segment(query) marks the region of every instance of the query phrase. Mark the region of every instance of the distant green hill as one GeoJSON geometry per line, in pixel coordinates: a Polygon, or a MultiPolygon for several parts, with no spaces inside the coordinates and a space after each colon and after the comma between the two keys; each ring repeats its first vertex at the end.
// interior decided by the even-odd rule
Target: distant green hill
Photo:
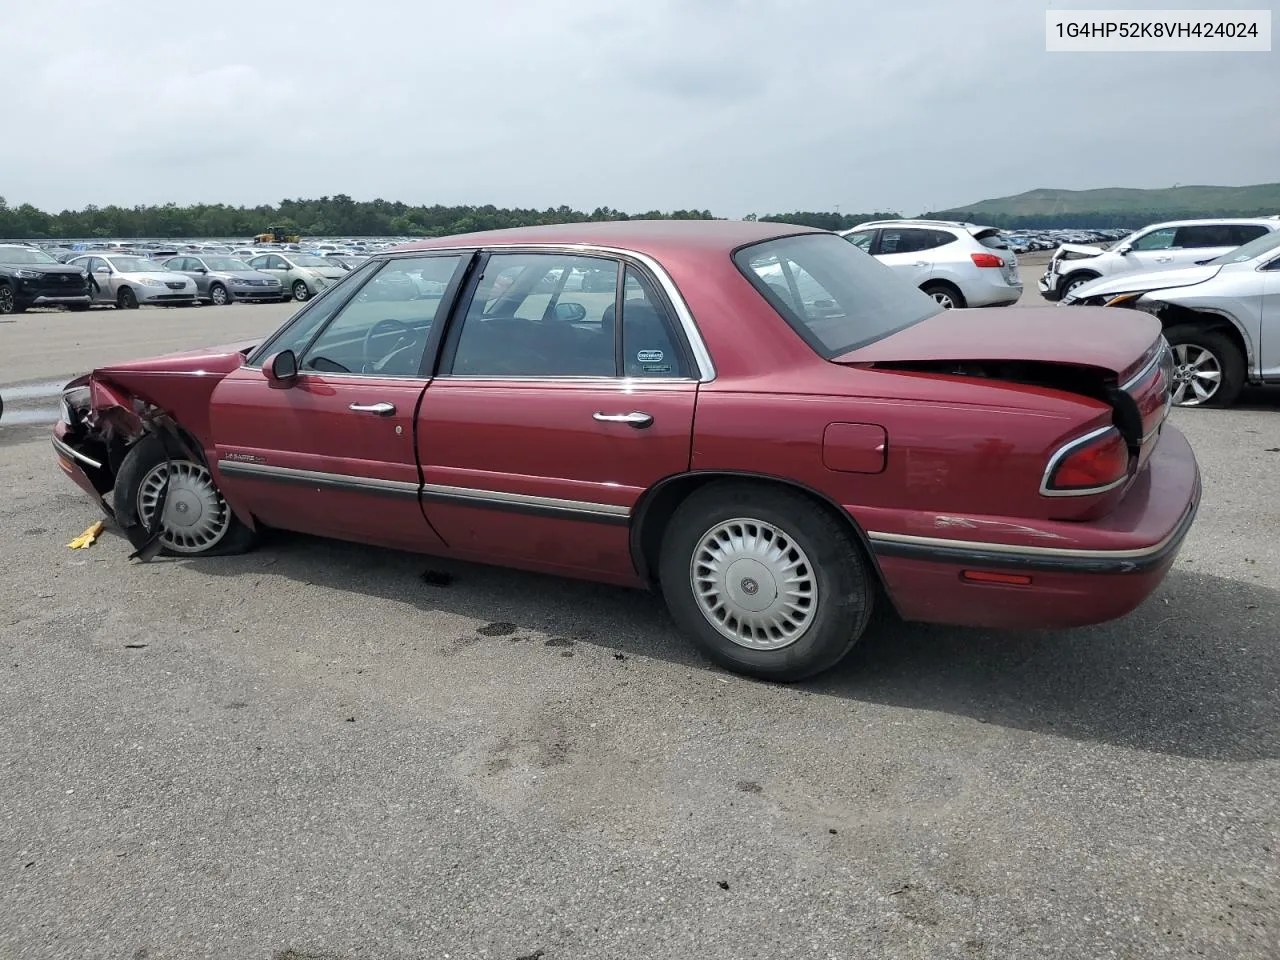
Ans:
{"type": "Polygon", "coordinates": [[[1239,187],[1191,185],[1160,189],[1106,188],[1079,191],[1041,188],[1013,196],[991,199],[946,210],[928,212],[925,216],[976,221],[1007,227],[1060,226],[1113,226],[1138,227],[1157,220],[1218,216],[1251,216],[1280,214],[1280,182],[1239,187]]]}

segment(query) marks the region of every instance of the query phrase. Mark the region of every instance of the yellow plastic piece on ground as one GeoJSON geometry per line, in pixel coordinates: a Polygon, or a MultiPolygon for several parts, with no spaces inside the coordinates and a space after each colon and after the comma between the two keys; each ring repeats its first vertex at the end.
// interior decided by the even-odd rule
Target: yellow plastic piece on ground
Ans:
{"type": "Polygon", "coordinates": [[[86,549],[91,546],[102,532],[104,528],[104,523],[100,521],[94,524],[83,533],[66,545],[72,549],[86,549]]]}

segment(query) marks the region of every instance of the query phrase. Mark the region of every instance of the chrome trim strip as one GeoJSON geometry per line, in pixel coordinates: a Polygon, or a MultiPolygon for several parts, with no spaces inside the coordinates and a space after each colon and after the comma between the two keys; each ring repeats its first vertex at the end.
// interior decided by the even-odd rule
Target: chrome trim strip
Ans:
{"type": "Polygon", "coordinates": [[[584,375],[580,376],[540,376],[530,375],[526,376],[506,375],[455,375],[449,374],[435,377],[440,381],[540,382],[544,383],[565,382],[580,382],[612,384],[622,387],[633,387],[647,383],[695,383],[700,382],[694,377],[629,377],[584,375]]]}
{"type": "Polygon", "coordinates": [[[631,509],[625,506],[504,492],[437,484],[424,484],[423,491],[425,496],[475,502],[479,505],[489,504],[533,507],[542,510],[569,512],[603,517],[627,518],[631,509]]]}
{"type": "Polygon", "coordinates": [[[1019,556],[1081,559],[1122,560],[1142,559],[1162,552],[1175,538],[1184,533],[1185,514],[1172,531],[1160,541],[1147,547],[1125,550],[1066,548],[1015,545],[991,542],[959,540],[933,537],[868,531],[867,538],[873,543],[899,544],[947,549],[964,550],[1019,556]]]}
{"type": "Polygon", "coordinates": [[[530,508],[540,511],[626,520],[632,511],[626,506],[439,484],[426,484],[420,487],[418,483],[285,467],[220,458],[218,462],[219,471],[227,475],[327,486],[360,492],[377,493],[418,498],[420,491],[423,497],[462,502],[481,506],[530,508]]]}
{"type": "Polygon", "coordinates": [[[264,479],[273,479],[373,493],[381,493],[397,496],[417,497],[420,488],[416,482],[400,481],[310,470],[246,462],[222,458],[217,462],[220,472],[232,476],[240,476],[264,479]]]}
{"type": "Polygon", "coordinates": [[[100,470],[103,464],[77,451],[55,436],[51,436],[51,441],[55,449],[59,452],[90,467],[100,470]]]}
{"type": "Polygon", "coordinates": [[[1128,474],[1111,483],[1100,487],[1066,490],[1053,490],[1047,485],[1060,462],[1075,449],[1084,445],[1115,428],[1109,425],[1098,428],[1063,445],[1051,457],[1042,476],[1039,492],[1042,496],[1055,497],[1095,495],[1109,491],[1125,483],[1130,479],[1128,474]]]}
{"type": "Polygon", "coordinates": [[[1143,380],[1150,372],[1152,368],[1158,365],[1168,347],[1166,340],[1149,362],[1124,384],[1119,388],[1126,392],[1143,380]]]}
{"type": "Polygon", "coordinates": [[[478,241],[455,246],[389,251],[394,254],[409,256],[463,250],[560,250],[577,253],[599,253],[613,256],[630,257],[642,263],[656,276],[676,311],[677,317],[694,356],[701,382],[711,382],[717,375],[714,363],[688,306],[682,295],[667,271],[657,260],[646,254],[630,249],[583,243],[548,242],[488,243],[478,241]]]}

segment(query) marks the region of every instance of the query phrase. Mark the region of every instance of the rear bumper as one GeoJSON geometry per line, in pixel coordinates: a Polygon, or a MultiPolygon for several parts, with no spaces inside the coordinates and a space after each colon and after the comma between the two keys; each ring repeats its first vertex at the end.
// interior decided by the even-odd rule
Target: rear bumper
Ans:
{"type": "Polygon", "coordinates": [[[1131,612],[1157,588],[1173,564],[1196,515],[1202,494],[1199,468],[1189,444],[1180,432],[1166,424],[1159,444],[1115,511],[1099,522],[1056,524],[1052,539],[1064,545],[1047,546],[953,539],[902,533],[867,532],[891,598],[905,619],[994,628],[1060,628],[1106,622],[1131,612]],[[1025,575],[1027,584],[977,583],[962,579],[964,572],[1025,575]]]}
{"type": "Polygon", "coordinates": [[[1008,282],[998,270],[990,268],[976,270],[977,277],[960,285],[968,306],[973,307],[983,307],[1011,305],[1019,300],[1024,289],[1020,281],[1008,282]]]}

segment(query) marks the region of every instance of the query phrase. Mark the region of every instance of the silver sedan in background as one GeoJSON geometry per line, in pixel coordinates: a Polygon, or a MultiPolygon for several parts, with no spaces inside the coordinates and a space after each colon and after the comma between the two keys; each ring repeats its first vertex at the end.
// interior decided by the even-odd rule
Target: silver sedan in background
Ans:
{"type": "Polygon", "coordinates": [[[67,262],[88,271],[91,281],[91,292],[94,304],[111,304],[122,309],[135,309],[141,305],[188,306],[198,303],[197,285],[189,277],[170,271],[161,264],[140,256],[120,254],[102,254],[76,257],[67,262]]]}
{"type": "Polygon", "coordinates": [[[223,305],[235,301],[279,301],[290,296],[283,289],[279,280],[270,275],[256,271],[242,260],[224,255],[192,254],[171,257],[162,264],[166,269],[185,275],[196,283],[199,298],[214,305],[223,305]]]}

